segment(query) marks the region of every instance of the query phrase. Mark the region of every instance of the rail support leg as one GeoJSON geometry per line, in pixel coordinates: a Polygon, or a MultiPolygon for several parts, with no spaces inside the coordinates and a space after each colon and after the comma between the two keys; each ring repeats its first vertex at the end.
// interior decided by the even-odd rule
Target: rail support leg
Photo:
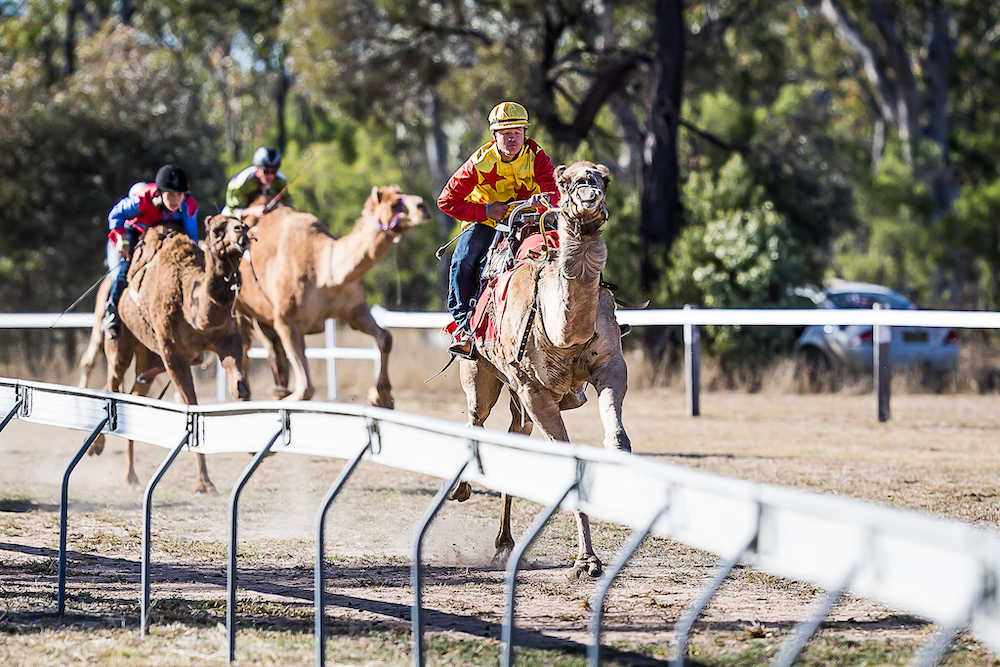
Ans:
{"type": "Polygon", "coordinates": [[[598,667],[600,663],[601,628],[605,598],[611,586],[625,565],[663,514],[669,509],[669,505],[662,508],[657,512],[643,529],[634,531],[629,541],[619,554],[616,560],[605,573],[599,583],[594,602],[590,625],[590,631],[593,637],[593,642],[588,651],[588,664],[592,667],[598,667]]]}
{"type": "Polygon", "coordinates": [[[316,667],[323,667],[325,663],[325,643],[326,637],[325,614],[325,522],[328,509],[355,470],[365,453],[369,452],[372,444],[368,443],[353,458],[346,463],[323,499],[317,512],[316,525],[316,558],[314,568],[315,633],[316,649],[316,667]]]}
{"type": "Polygon", "coordinates": [[[286,432],[282,427],[271,439],[255,456],[241,475],[232,491],[229,510],[230,525],[229,530],[229,561],[227,575],[227,633],[229,657],[229,663],[235,661],[236,615],[237,567],[237,528],[238,506],[240,495],[245,485],[275,443],[286,432]]]}
{"type": "Polygon", "coordinates": [[[67,525],[69,480],[71,474],[93,442],[109,422],[111,417],[109,413],[95,428],[88,437],[67,468],[63,476],[60,503],[60,525],[58,575],[57,609],[59,615],[63,615],[65,611],[67,554],[67,525]]]}
{"type": "Polygon", "coordinates": [[[670,667],[683,667],[687,644],[689,635],[695,621],[716,591],[739,561],[747,550],[751,548],[757,540],[760,525],[754,533],[750,540],[732,556],[724,562],[717,565],[711,578],[698,595],[684,610],[675,628],[677,647],[677,652],[675,656],[670,662],[670,667]]]}
{"type": "Polygon", "coordinates": [[[848,587],[853,579],[860,565],[860,561],[853,566],[835,588],[831,589],[820,599],[813,604],[806,619],[798,623],[782,644],[769,667],[790,667],[808,642],[832,607],[848,587]]]}
{"type": "Polygon", "coordinates": [[[449,493],[459,481],[466,468],[475,458],[475,453],[472,458],[463,463],[453,477],[445,482],[440,488],[418,526],[414,540],[413,559],[411,566],[411,578],[414,594],[414,601],[411,613],[411,619],[413,643],[413,667],[423,667],[424,662],[423,643],[422,594],[422,540],[431,522],[447,499],[449,493]]]}
{"type": "Polygon", "coordinates": [[[502,628],[502,638],[501,667],[510,667],[513,663],[513,639],[515,612],[516,590],[516,579],[521,560],[534,541],[541,530],[551,518],[571,492],[578,487],[580,481],[578,477],[571,485],[567,487],[558,500],[546,508],[539,514],[515,547],[508,559],[506,574],[507,598],[507,607],[505,621],[502,628]]]}
{"type": "Polygon", "coordinates": [[[141,566],[141,581],[142,595],[141,618],[141,637],[147,636],[149,623],[150,595],[151,528],[151,519],[152,501],[154,490],[166,471],[189,441],[190,432],[186,432],[179,444],[165,457],[147,484],[144,495],[143,508],[143,515],[144,519],[142,537],[142,546],[143,558],[141,566]]]}
{"type": "Polygon", "coordinates": [[[24,399],[19,399],[12,408],[0,424],[0,432],[4,429],[13,418],[24,403],[24,399]]]}

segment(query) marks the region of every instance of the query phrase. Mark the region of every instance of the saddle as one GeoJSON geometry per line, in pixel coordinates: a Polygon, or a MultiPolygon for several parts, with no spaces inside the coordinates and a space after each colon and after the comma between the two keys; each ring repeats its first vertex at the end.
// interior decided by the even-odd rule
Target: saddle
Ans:
{"type": "Polygon", "coordinates": [[[523,262],[547,262],[555,249],[559,247],[559,236],[557,230],[547,230],[544,236],[537,231],[529,232],[521,240],[515,235],[510,236],[516,244],[515,248],[511,248],[507,237],[501,237],[493,247],[485,260],[480,293],[476,301],[470,328],[477,343],[493,340],[497,337],[507,302],[508,288],[516,267],[523,262]]]}

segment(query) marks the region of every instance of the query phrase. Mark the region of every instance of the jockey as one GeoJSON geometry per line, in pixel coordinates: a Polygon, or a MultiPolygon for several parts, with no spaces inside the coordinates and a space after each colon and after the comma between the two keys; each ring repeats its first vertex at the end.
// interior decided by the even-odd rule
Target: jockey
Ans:
{"type": "Polygon", "coordinates": [[[188,181],[183,169],[174,165],[166,165],[159,170],[154,183],[133,185],[128,196],[117,203],[108,215],[109,232],[108,237],[121,259],[115,268],[114,283],[106,305],[106,314],[102,322],[102,328],[107,338],[115,338],[120,332],[120,318],[118,314],[118,304],[127,284],[127,278],[132,252],[138,240],[150,227],[168,222],[175,222],[181,224],[193,242],[197,243],[197,203],[188,191],[188,181]]]}
{"type": "MultiPolygon", "coordinates": [[[[222,214],[240,217],[248,212],[243,210],[258,196],[262,194],[268,195],[280,193],[287,186],[287,178],[278,170],[281,163],[281,154],[277,149],[261,146],[254,152],[252,164],[232,177],[227,187],[226,204],[222,214]]],[[[259,215],[262,211],[249,211],[259,215]]]]}
{"type": "Polygon", "coordinates": [[[462,231],[457,241],[450,267],[448,306],[457,326],[449,352],[465,358],[472,358],[470,320],[478,293],[481,265],[495,235],[495,224],[507,215],[509,201],[526,200],[534,207],[557,204],[559,197],[552,164],[548,156],[534,140],[525,137],[525,128],[529,126],[527,110],[516,102],[501,102],[489,113],[489,120],[493,141],[480,147],[452,176],[438,198],[438,206],[442,212],[462,222],[462,231]]]}

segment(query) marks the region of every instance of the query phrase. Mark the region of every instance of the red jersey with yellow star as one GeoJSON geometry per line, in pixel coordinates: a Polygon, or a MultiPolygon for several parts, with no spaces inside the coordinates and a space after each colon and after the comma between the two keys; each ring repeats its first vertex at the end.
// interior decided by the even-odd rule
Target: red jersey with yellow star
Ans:
{"type": "Polygon", "coordinates": [[[529,199],[532,194],[541,193],[548,194],[553,206],[558,204],[559,194],[555,181],[553,165],[548,156],[534,140],[526,137],[524,145],[515,160],[504,163],[494,141],[479,148],[450,179],[438,198],[438,205],[442,212],[462,222],[463,229],[477,222],[493,227],[497,222],[487,217],[486,209],[490,203],[529,199]]]}

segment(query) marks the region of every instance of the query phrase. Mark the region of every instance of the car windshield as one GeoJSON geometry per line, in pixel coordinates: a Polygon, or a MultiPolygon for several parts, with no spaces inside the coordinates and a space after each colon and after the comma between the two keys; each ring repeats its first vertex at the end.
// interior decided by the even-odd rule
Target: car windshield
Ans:
{"type": "Polygon", "coordinates": [[[913,307],[909,301],[898,295],[875,294],[850,292],[848,293],[828,294],[828,298],[836,308],[859,308],[870,309],[876,303],[892,309],[907,309],[913,307]]]}

